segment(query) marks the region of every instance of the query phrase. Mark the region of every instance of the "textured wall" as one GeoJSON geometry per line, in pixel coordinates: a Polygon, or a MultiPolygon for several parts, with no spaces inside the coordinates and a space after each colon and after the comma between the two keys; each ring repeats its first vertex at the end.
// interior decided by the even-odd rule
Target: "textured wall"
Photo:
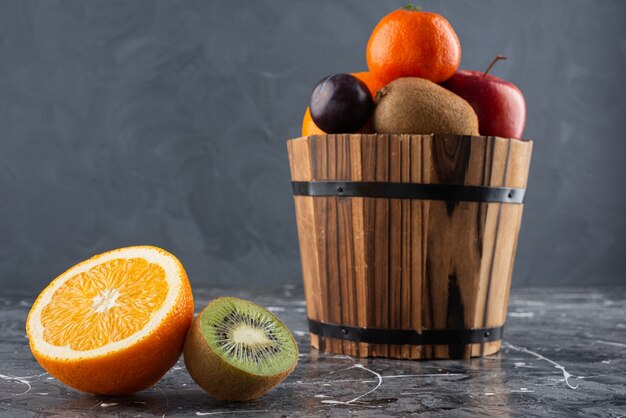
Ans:
{"type": "MultiPolygon", "coordinates": [[[[179,255],[194,283],[245,284],[300,282],[300,271],[285,140],[299,134],[301,118],[312,86],[327,73],[366,70],[364,52],[369,33],[380,17],[399,6],[402,2],[359,1],[14,1],[0,2],[0,279],[7,286],[41,286],[75,262],[99,252],[125,245],[148,243],[161,246],[179,255]]],[[[515,275],[515,284],[551,284],[624,283],[626,264],[625,142],[626,2],[500,1],[421,1],[425,9],[443,13],[457,29],[463,48],[462,68],[482,69],[498,52],[511,57],[492,72],[516,83],[526,95],[528,109],[527,136],[537,140],[515,275]]]]}

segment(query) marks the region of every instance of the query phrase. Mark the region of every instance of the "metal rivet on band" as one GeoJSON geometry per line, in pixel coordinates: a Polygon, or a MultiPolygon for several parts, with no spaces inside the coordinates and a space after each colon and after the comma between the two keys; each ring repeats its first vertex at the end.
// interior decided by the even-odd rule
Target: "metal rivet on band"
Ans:
{"type": "Polygon", "coordinates": [[[342,328],[341,330],[342,334],[346,335],[348,334],[348,330],[346,328],[342,328]]]}

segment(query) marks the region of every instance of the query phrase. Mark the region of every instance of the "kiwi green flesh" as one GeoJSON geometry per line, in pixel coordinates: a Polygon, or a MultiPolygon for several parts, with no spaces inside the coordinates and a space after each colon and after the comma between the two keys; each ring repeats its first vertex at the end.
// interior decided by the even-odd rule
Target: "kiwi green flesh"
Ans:
{"type": "Polygon", "coordinates": [[[200,314],[200,327],[204,338],[209,346],[216,354],[233,367],[258,376],[271,376],[282,373],[293,368],[298,359],[298,350],[291,333],[277,317],[265,309],[253,303],[235,298],[220,298],[212,303],[200,314]]]}

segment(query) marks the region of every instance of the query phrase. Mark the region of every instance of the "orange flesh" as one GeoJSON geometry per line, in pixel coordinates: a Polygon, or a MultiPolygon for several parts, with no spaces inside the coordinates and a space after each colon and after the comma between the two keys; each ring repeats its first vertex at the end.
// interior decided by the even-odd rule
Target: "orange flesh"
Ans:
{"type": "Polygon", "coordinates": [[[151,315],[161,307],[168,293],[168,286],[163,268],[157,264],[148,262],[140,257],[130,259],[115,259],[96,266],[90,270],[72,277],[56,290],[51,300],[41,313],[41,322],[44,328],[44,341],[56,346],[68,346],[74,350],[84,351],[98,348],[110,343],[129,337],[141,329],[149,322],[151,315]]]}

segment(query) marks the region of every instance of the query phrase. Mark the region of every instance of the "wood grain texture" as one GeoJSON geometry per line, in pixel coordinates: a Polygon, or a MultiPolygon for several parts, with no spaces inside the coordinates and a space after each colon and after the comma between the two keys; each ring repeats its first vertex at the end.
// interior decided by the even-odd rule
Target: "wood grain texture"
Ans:
{"type": "MultiPolygon", "coordinates": [[[[323,197],[295,196],[295,203],[308,313],[309,317],[319,321],[360,327],[425,330],[496,327],[504,324],[514,259],[523,206],[512,204],[350,197],[323,197]]],[[[533,142],[491,137],[474,137],[431,135],[322,135],[290,140],[288,146],[293,181],[348,180],[526,188],[533,142]]],[[[466,358],[496,353],[500,347],[499,341],[484,344],[416,346],[357,343],[312,335],[312,345],[320,350],[359,356],[423,359],[438,358],[466,358]]]]}

